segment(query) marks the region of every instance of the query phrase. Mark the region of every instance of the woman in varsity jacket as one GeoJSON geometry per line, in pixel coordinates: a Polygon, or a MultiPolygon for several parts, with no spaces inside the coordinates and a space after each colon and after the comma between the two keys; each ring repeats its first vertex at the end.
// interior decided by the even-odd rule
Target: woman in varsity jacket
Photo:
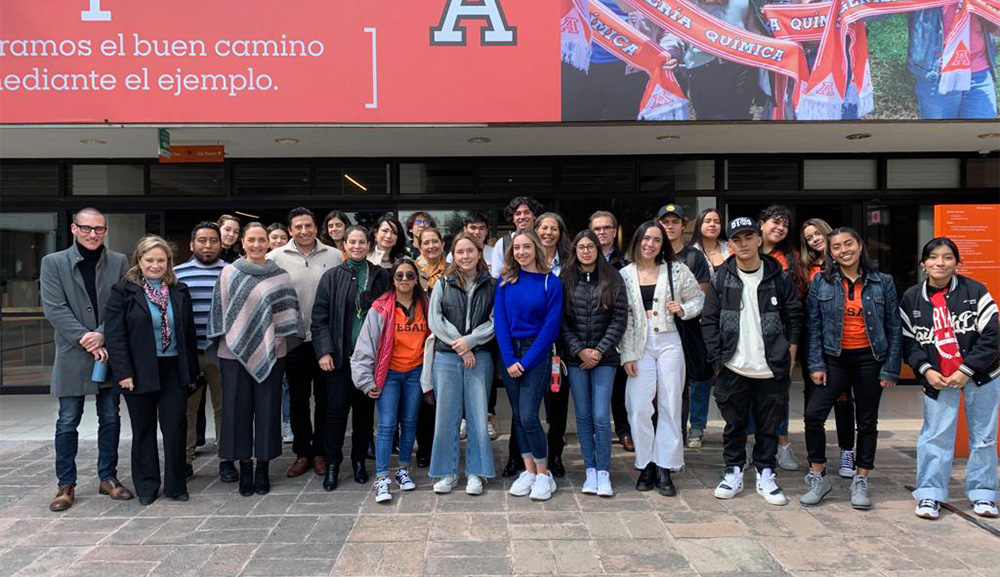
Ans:
{"type": "Polygon", "coordinates": [[[912,494],[918,502],[915,512],[918,517],[934,520],[939,516],[940,502],[948,500],[948,491],[961,395],[963,391],[968,428],[970,453],[966,472],[965,491],[976,515],[997,518],[998,460],[996,442],[1000,401],[1000,332],[998,328],[997,305],[983,284],[955,272],[961,262],[958,246],[949,238],[939,237],[928,242],[923,249],[920,261],[928,280],[907,289],[900,302],[905,361],[912,367],[924,389],[924,422],[918,442],[916,490],[912,494]]]}

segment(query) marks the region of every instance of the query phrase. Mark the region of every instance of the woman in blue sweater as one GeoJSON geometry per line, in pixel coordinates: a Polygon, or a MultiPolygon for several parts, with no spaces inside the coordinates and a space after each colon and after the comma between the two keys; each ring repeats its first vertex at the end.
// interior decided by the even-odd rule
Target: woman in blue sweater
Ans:
{"type": "Polygon", "coordinates": [[[561,281],[547,267],[540,239],[533,231],[521,229],[512,237],[506,251],[494,302],[494,327],[505,370],[503,376],[513,415],[514,430],[526,469],[511,486],[509,493],[515,496],[529,495],[536,500],[548,500],[557,485],[548,469],[546,436],[539,418],[539,409],[551,375],[550,353],[559,331],[563,298],[561,281]]]}

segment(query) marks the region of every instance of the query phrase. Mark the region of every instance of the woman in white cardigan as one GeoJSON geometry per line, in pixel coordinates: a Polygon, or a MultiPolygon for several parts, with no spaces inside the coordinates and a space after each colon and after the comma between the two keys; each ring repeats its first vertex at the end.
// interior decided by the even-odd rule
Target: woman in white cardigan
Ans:
{"type": "Polygon", "coordinates": [[[631,263],[620,271],[626,286],[629,305],[628,325],[620,346],[621,360],[628,377],[626,389],[626,404],[635,447],[635,467],[641,470],[636,486],[640,492],[658,487],[662,495],[675,496],[676,490],[671,479],[671,471],[679,471],[684,467],[681,412],[683,387],[685,379],[685,361],[681,340],[674,321],[675,316],[685,320],[697,317],[703,308],[704,295],[691,271],[677,259],[660,223],[651,220],[641,225],[632,238],[626,257],[631,263]],[[657,427],[653,426],[654,412],[657,416],[657,427]]]}

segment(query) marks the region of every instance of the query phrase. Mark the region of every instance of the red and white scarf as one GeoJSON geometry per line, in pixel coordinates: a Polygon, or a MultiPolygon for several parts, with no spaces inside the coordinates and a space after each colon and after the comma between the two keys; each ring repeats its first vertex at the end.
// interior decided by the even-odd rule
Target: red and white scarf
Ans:
{"type": "Polygon", "coordinates": [[[929,299],[933,307],[933,325],[934,343],[938,353],[940,373],[946,378],[952,375],[963,363],[963,358],[955,334],[951,314],[947,304],[946,295],[949,289],[945,288],[933,294],[929,299]]]}
{"type": "Polygon", "coordinates": [[[1000,0],[961,0],[957,5],[943,7],[942,11],[953,10],[957,12],[949,30],[945,30],[944,47],[942,54],[942,66],[938,90],[941,95],[954,91],[965,91],[971,89],[972,61],[973,55],[971,51],[971,21],[973,16],[977,16],[995,25],[1000,25],[1000,0]]]}
{"type": "Polygon", "coordinates": [[[589,5],[589,0],[561,0],[560,40],[562,61],[567,63],[582,71],[588,71],[592,52],[592,39],[591,28],[588,24],[590,12],[589,5]]]}
{"type": "Polygon", "coordinates": [[[663,69],[663,65],[670,57],[662,48],[598,1],[590,4],[590,25],[593,40],[612,55],[632,66],[644,70],[650,77],[642,98],[638,115],[638,120],[669,121],[687,120],[689,115],[689,103],[672,72],[663,69]]]}

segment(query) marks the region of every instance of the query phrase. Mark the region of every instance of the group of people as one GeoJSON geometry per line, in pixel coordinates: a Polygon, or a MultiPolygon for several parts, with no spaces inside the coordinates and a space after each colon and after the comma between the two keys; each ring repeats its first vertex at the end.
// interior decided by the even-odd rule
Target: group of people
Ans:
{"type": "Polygon", "coordinates": [[[493,455],[497,382],[502,382],[512,410],[509,457],[502,475],[514,477],[509,494],[547,501],[567,471],[562,460],[570,395],[584,464],[582,493],[614,496],[610,473],[613,428],[623,449],[634,452],[637,490],[677,495],[672,476],[685,468],[684,449],[702,447],[712,392],[724,421],[722,477],[713,494],[727,500],[744,490],[744,470],[754,469],[756,490],[769,504],[787,504],[775,472],[799,469],[788,436],[790,383],[797,363],[805,376],[805,440],[809,463],[802,505],[818,506],[833,489],[827,470],[825,423],[832,408],[837,414],[840,476],[852,478],[849,500],[856,509],[872,508],[869,484],[877,447],[879,406],[883,389],[896,385],[904,359],[924,389],[924,424],[917,449],[916,515],[933,520],[947,497],[961,393],[964,389],[971,450],[965,489],[977,515],[997,517],[997,453],[992,445],[1000,402],[1000,342],[996,305],[983,284],[959,274],[959,248],[948,238],[935,238],[925,245],[920,264],[927,278],[899,297],[893,279],[875,268],[857,231],[813,218],[802,224],[796,244],[791,210],[772,205],[758,216],[726,219],[714,208],[698,214],[688,243],[683,238],[691,220],[680,205],[668,204],[635,231],[623,252],[616,247],[619,225],[612,212],[595,211],[586,229],[571,237],[563,218],[529,197],[516,197],[503,212],[515,230],[488,246],[489,224],[483,215],[470,215],[448,244],[429,213],[415,213],[404,224],[388,213],[368,229],[335,210],[321,222],[306,208],[294,208],[284,224],[241,223],[232,215],[196,224],[191,233],[191,260],[175,266],[172,245],[154,234],[140,239],[130,260],[103,247],[108,219],[91,207],[74,214],[72,247],[43,258],[41,279],[44,313],[56,329],[57,353],[52,385],[60,404],[55,443],[58,491],[49,508],[66,511],[75,500],[77,432],[86,396],[97,395],[100,492],[116,500],[133,498],[116,476],[120,394],[126,398],[132,429],[132,478],[143,505],[162,495],[185,502],[195,454],[197,413],[207,390],[214,409],[222,482],[237,482],[241,496],[270,491],[270,462],[282,454],[283,382],[295,458],[285,475],[320,474],[325,491],[338,489],[348,420],[352,421],[351,472],[356,483],[369,483],[366,460],[375,459],[374,500],[391,502],[393,482],[402,492],[417,488],[410,471],[416,444],[417,467],[427,467],[436,493],[449,493],[459,485],[462,445],[465,441],[465,492],[477,496],[496,474],[493,455]],[[163,438],[163,476],[157,446],[157,422],[163,438]],[[544,404],[548,431],[539,416],[544,404]]]}

